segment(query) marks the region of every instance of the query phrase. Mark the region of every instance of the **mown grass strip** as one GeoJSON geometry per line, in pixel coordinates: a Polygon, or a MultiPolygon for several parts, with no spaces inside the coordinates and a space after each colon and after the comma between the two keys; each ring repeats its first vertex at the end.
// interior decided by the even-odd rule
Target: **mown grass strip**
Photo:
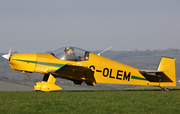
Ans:
{"type": "Polygon", "coordinates": [[[168,114],[173,113],[180,113],[180,107],[179,109],[180,101],[180,90],[178,89],[173,90],[169,91],[162,91],[158,89],[150,90],[151,89],[145,90],[136,90],[101,90],[79,91],[70,91],[48,92],[37,92],[33,91],[25,92],[0,92],[0,112],[9,114],[14,113],[14,114],[19,113],[39,113],[44,114],[49,113],[53,114],[58,113],[68,114],[81,113],[91,114],[93,113],[97,114],[101,113],[106,114],[133,113],[143,114],[146,113],[153,113],[160,114],[164,113],[168,114]]]}

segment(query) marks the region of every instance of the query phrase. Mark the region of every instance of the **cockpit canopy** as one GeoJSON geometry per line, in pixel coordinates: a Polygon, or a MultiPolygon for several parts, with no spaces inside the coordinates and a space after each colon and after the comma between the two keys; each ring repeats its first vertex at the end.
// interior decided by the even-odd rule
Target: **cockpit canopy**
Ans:
{"type": "Polygon", "coordinates": [[[52,55],[62,60],[73,61],[84,61],[89,59],[89,52],[82,49],[75,47],[70,46],[66,47],[62,47],[55,50],[51,52],[52,55]]]}

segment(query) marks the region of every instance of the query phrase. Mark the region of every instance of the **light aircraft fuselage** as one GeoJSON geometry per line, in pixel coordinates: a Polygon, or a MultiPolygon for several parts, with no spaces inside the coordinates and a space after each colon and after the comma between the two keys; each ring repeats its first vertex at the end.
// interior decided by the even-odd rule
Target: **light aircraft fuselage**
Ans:
{"type": "Polygon", "coordinates": [[[88,85],[95,86],[95,83],[119,84],[143,85],[157,86],[161,87],[162,86],[176,86],[175,63],[175,58],[162,57],[159,66],[157,70],[149,71],[142,71],[136,68],[117,62],[112,60],[78,48],[74,47],[63,47],[48,53],[22,53],[12,54],[9,58],[9,63],[12,69],[25,72],[34,72],[43,73],[44,77],[42,81],[35,84],[34,89],[38,91],[49,91],[62,90],[59,86],[55,85],[56,78],[62,78],[70,80],[74,82],[74,84],[80,84],[84,82],[88,85]],[[70,56],[72,59],[68,60],[66,56],[70,56]],[[69,51],[69,55],[67,54],[69,51]]]}

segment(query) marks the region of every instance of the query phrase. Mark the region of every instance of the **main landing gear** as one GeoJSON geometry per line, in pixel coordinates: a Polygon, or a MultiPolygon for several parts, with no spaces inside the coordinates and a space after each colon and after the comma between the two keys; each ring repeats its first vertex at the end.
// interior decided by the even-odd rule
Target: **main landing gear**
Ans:
{"type": "Polygon", "coordinates": [[[34,86],[34,90],[39,91],[47,91],[45,92],[51,91],[55,91],[62,90],[62,88],[57,85],[55,85],[56,77],[55,77],[51,74],[45,74],[43,79],[42,82],[37,82],[34,86]]]}

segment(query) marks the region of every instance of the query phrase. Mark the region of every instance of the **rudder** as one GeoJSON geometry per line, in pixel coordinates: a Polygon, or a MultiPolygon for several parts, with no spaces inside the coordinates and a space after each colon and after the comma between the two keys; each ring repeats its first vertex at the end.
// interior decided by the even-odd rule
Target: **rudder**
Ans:
{"type": "Polygon", "coordinates": [[[176,77],[175,62],[176,58],[162,57],[157,70],[160,71],[161,71],[173,81],[173,84],[170,84],[170,86],[176,86],[176,77]]]}

